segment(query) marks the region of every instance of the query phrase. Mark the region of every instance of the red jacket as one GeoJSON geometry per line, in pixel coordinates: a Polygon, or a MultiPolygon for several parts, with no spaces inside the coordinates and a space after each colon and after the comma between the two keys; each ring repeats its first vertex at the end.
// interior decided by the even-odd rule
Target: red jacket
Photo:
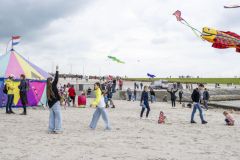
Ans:
{"type": "Polygon", "coordinates": [[[75,90],[72,86],[71,88],[69,88],[68,92],[70,97],[76,96],[75,90]]]}

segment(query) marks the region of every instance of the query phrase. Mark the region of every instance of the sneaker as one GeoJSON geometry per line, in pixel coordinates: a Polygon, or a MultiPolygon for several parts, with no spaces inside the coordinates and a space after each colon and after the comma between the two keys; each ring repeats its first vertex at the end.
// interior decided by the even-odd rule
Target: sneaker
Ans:
{"type": "Polygon", "coordinates": [[[114,105],[110,108],[115,108],[115,105],[114,105]]]}
{"type": "Polygon", "coordinates": [[[64,132],[62,131],[54,131],[54,134],[62,134],[64,132]]]}
{"type": "Polygon", "coordinates": [[[205,121],[202,121],[202,124],[207,124],[209,122],[205,121]]]}
{"type": "Polygon", "coordinates": [[[191,121],[192,125],[193,124],[197,123],[195,121],[191,121]]]}
{"type": "Polygon", "coordinates": [[[19,115],[26,115],[28,114],[24,112],[19,115]]]}
{"type": "Polygon", "coordinates": [[[12,111],[8,112],[11,114],[16,114],[12,111]]]}
{"type": "Polygon", "coordinates": [[[48,131],[48,134],[54,134],[54,131],[48,131]]]}
{"type": "Polygon", "coordinates": [[[112,128],[108,127],[104,129],[106,131],[110,131],[111,129],[112,128]]]}

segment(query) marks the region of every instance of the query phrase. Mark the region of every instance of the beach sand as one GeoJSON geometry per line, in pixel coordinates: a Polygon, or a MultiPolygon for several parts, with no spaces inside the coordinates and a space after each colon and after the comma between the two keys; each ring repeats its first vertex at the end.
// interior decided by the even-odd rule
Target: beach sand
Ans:
{"type": "MultiPolygon", "coordinates": [[[[40,109],[28,109],[28,116],[12,115],[6,115],[4,109],[0,109],[0,160],[91,160],[149,160],[240,160],[240,127],[238,122],[240,122],[240,115],[237,111],[233,115],[237,121],[235,126],[229,127],[224,125],[224,118],[222,114],[223,110],[219,109],[213,109],[204,113],[209,124],[205,125],[200,124],[199,114],[196,112],[195,120],[199,123],[195,124],[189,124],[191,109],[182,108],[179,104],[175,110],[171,108],[169,103],[155,103],[151,105],[151,111],[149,119],[140,119],[139,114],[141,109],[138,102],[116,101],[116,109],[108,109],[112,130],[110,131],[104,131],[104,125],[101,118],[95,131],[89,129],[88,126],[95,109],[89,108],[84,109],[68,107],[67,110],[62,109],[64,133],[60,134],[47,134],[49,111],[40,109]],[[164,111],[168,119],[167,124],[161,125],[157,124],[160,109],[164,111]]],[[[15,109],[15,113],[21,113],[21,109],[15,109]]]]}

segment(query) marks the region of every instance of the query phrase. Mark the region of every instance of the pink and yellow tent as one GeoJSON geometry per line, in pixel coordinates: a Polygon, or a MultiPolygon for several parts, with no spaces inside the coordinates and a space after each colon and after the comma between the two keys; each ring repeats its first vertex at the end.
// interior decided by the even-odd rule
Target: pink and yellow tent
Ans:
{"type": "Polygon", "coordinates": [[[27,60],[15,51],[11,50],[10,52],[2,56],[0,56],[0,107],[4,106],[6,105],[7,97],[3,92],[4,82],[8,77],[9,75],[13,74],[15,78],[14,85],[15,83],[14,100],[14,105],[17,106],[21,106],[21,102],[20,101],[18,85],[20,84],[19,79],[21,74],[25,74],[29,84],[28,99],[28,106],[34,106],[46,104],[46,79],[51,76],[46,72],[27,60]]]}

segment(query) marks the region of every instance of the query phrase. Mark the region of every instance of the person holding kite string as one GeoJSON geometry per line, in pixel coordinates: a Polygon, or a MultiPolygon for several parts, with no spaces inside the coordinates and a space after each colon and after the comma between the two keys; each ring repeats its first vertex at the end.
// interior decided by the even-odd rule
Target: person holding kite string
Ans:
{"type": "Polygon", "coordinates": [[[62,132],[62,116],[60,102],[60,97],[57,85],[58,84],[59,74],[58,69],[59,69],[57,65],[56,70],[56,72],[54,80],[50,76],[47,80],[47,99],[49,107],[50,112],[49,121],[49,133],[53,133],[57,134],[62,132]]]}

